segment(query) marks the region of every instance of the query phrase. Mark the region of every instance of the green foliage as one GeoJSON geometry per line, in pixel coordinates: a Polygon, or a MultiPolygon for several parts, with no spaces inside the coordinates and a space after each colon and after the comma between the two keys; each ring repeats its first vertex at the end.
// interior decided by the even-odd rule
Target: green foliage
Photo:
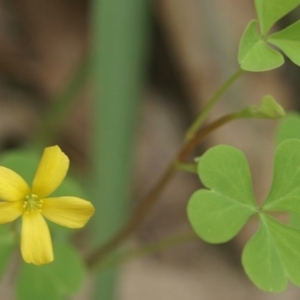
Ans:
{"type": "Polygon", "coordinates": [[[262,35],[266,35],[272,26],[280,19],[295,8],[300,4],[300,0],[255,0],[255,5],[258,18],[260,24],[261,32],[262,35]]]}
{"type": "Polygon", "coordinates": [[[268,46],[263,37],[259,34],[257,30],[257,26],[258,22],[256,20],[252,20],[248,25],[241,39],[239,47],[238,60],[241,67],[244,70],[256,72],[260,71],[264,71],[276,68],[282,65],[284,62],[283,56],[277,51],[268,46]]]}
{"type": "Polygon", "coordinates": [[[63,300],[65,297],[75,293],[79,288],[85,276],[85,269],[81,259],[73,247],[63,244],[55,245],[55,260],[51,263],[47,265],[36,266],[24,263],[22,266],[21,272],[17,284],[17,298],[20,300],[42,299],[47,300],[63,300]]]}
{"type": "MultiPolygon", "coordinates": [[[[280,119],[279,125],[276,132],[276,143],[278,144],[285,140],[290,139],[300,139],[300,114],[298,113],[289,113],[288,115],[281,120],[280,119]]],[[[292,227],[300,229],[300,215],[296,213],[291,213],[289,223],[292,227]]]]}
{"type": "MultiPolygon", "coordinates": [[[[188,217],[195,232],[204,240],[211,243],[222,243],[230,240],[238,233],[251,217],[257,217],[260,223],[259,229],[247,243],[242,256],[242,262],[246,272],[255,285],[266,292],[282,292],[290,281],[300,287],[300,171],[300,116],[295,114],[287,117],[281,122],[277,135],[278,144],[275,155],[273,180],[269,195],[260,207],[256,202],[252,187],[251,175],[246,157],[241,151],[231,146],[223,145],[211,148],[198,161],[197,172],[205,188],[195,192],[190,198],[187,209],[188,217]],[[270,214],[276,212],[288,213],[291,217],[289,226],[280,222],[270,214]]],[[[95,243],[102,244],[109,240],[122,225],[122,221],[126,216],[126,210],[120,209],[127,203],[130,163],[128,159],[133,139],[133,130],[136,118],[136,101],[139,95],[144,54],[144,39],[147,26],[146,4],[135,5],[142,2],[134,0],[121,6],[116,6],[109,1],[93,1],[95,15],[92,22],[95,34],[94,38],[96,47],[92,64],[96,66],[94,75],[103,83],[96,94],[106,101],[96,101],[95,133],[101,140],[95,139],[94,150],[93,178],[90,189],[96,203],[101,208],[94,221],[95,243]],[[128,77],[128,69],[136,70],[128,77]],[[116,53],[110,49],[119,49],[116,53]],[[132,36],[124,33],[132,32],[132,36]],[[101,34],[102,42],[98,42],[101,34]],[[118,118],[111,118],[112,114],[118,118]]],[[[300,20],[277,33],[269,34],[270,29],[281,18],[300,4],[300,0],[255,0],[258,19],[250,21],[243,35],[239,46],[238,61],[241,68],[214,95],[192,129],[192,135],[199,131],[208,113],[223,93],[245,70],[255,72],[265,71],[277,68],[285,62],[282,52],[300,67],[300,20]]],[[[37,266],[23,264],[17,283],[17,296],[19,300],[43,299],[60,300],[75,293],[85,276],[85,269],[81,259],[73,248],[64,244],[54,245],[55,259],[52,264],[37,266]]],[[[17,172],[30,184],[33,179],[41,155],[30,149],[7,152],[0,157],[0,165],[8,167],[17,172]]],[[[238,118],[259,118],[274,119],[281,118],[285,113],[283,109],[270,95],[265,95],[259,104],[250,106],[232,116],[238,118]]],[[[0,276],[3,274],[14,245],[14,238],[7,226],[0,226],[0,276]]],[[[114,293],[115,271],[111,269],[106,272],[99,272],[96,297],[112,298],[114,293]]],[[[74,196],[86,198],[85,194],[78,182],[68,176],[53,196],[74,196]]],[[[51,128],[47,137],[52,136],[57,127],[50,126],[58,115],[54,109],[41,132],[51,128]]],[[[56,240],[67,240],[67,231],[51,225],[56,240]]],[[[83,73],[71,84],[68,98],[70,102],[77,89],[76,82],[83,82],[85,77],[83,73]]],[[[194,165],[182,163],[178,167],[187,171],[194,171],[194,165]]],[[[65,102],[61,108],[67,108],[69,104],[65,102]]]]}
{"type": "Polygon", "coordinates": [[[300,140],[290,139],[279,144],[276,150],[275,156],[273,176],[273,180],[270,192],[262,207],[266,211],[283,211],[300,213],[300,174],[299,170],[300,162],[300,140]]]}
{"type": "Polygon", "coordinates": [[[300,0],[288,0],[284,1],[280,0],[256,0],[255,3],[259,22],[255,20],[250,21],[244,32],[239,45],[238,61],[242,70],[258,72],[274,69],[282,65],[284,61],[282,54],[268,45],[270,43],[276,46],[286,54],[295,64],[300,65],[300,55],[299,51],[300,39],[300,25],[299,21],[280,31],[269,36],[266,36],[268,32],[273,25],[277,21],[300,4],[300,0]],[[258,24],[260,25],[261,33],[258,32],[258,24]]]}
{"type": "Polygon", "coordinates": [[[260,214],[261,218],[261,223],[258,231],[248,242],[244,249],[242,257],[242,263],[247,274],[256,285],[263,290],[271,292],[279,292],[285,289],[287,284],[287,281],[284,268],[281,262],[274,242],[274,238],[269,227],[267,215],[263,214],[260,214]]]}
{"type": "Polygon", "coordinates": [[[269,195],[261,207],[256,204],[253,194],[249,169],[246,159],[242,152],[232,147],[223,145],[214,147],[207,151],[198,161],[198,173],[203,184],[211,190],[203,189],[195,192],[189,200],[188,209],[188,216],[192,226],[197,234],[203,239],[212,243],[219,243],[227,241],[236,235],[252,214],[260,216],[260,228],[245,247],[243,255],[243,265],[250,279],[262,290],[273,292],[282,292],[286,287],[288,279],[300,287],[300,277],[298,272],[300,265],[300,230],[282,224],[267,214],[274,211],[300,213],[300,140],[290,139],[279,144],[275,152],[273,181],[269,195]]]}
{"type": "Polygon", "coordinates": [[[300,66],[300,50],[299,52],[300,46],[300,20],[299,20],[288,27],[274,34],[270,35],[267,39],[268,42],[271,43],[276,46],[284,52],[286,56],[290,58],[292,62],[299,66],[300,66]]]}
{"type": "Polygon", "coordinates": [[[259,105],[253,105],[246,108],[239,113],[239,116],[243,118],[257,118],[272,119],[276,119],[281,118],[285,115],[285,111],[284,110],[276,101],[271,95],[267,95],[262,98],[262,99],[259,105]]]}
{"type": "Polygon", "coordinates": [[[200,190],[194,193],[191,198],[188,205],[188,217],[196,233],[207,242],[216,243],[224,242],[229,240],[239,232],[249,218],[257,210],[251,185],[250,171],[245,157],[242,152],[232,147],[223,145],[224,146],[215,147],[207,151],[205,155],[200,158],[198,162],[198,173],[204,185],[212,190],[200,190]]]}
{"type": "Polygon", "coordinates": [[[300,139],[300,115],[297,113],[289,113],[287,116],[280,120],[279,125],[277,129],[275,139],[276,137],[276,143],[278,144],[285,140],[290,139],[300,139]]]}
{"type": "Polygon", "coordinates": [[[266,214],[260,214],[261,226],[257,233],[249,241],[244,250],[242,259],[245,270],[248,275],[255,284],[262,289],[271,292],[281,292],[286,289],[288,279],[298,286],[300,286],[300,274],[299,270],[300,264],[300,254],[299,250],[300,242],[300,230],[290,227],[279,222],[266,214]]]}

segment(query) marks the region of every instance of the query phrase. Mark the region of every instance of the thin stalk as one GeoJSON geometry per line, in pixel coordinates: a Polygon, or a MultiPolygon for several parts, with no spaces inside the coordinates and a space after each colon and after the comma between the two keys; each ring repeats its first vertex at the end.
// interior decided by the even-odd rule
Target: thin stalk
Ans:
{"type": "Polygon", "coordinates": [[[86,257],[86,263],[89,268],[92,268],[123,241],[132,234],[141,223],[154,205],[158,200],[160,195],[164,189],[178,171],[176,167],[178,162],[183,163],[186,158],[204,138],[214,130],[227,123],[239,117],[235,114],[230,114],[217,120],[197,134],[189,143],[185,144],[176,156],[160,179],[156,185],[151,189],[149,193],[136,209],[127,223],[120,231],[101,247],[97,248],[86,257]]]}
{"type": "Polygon", "coordinates": [[[139,205],[127,223],[117,234],[101,247],[94,250],[86,259],[86,265],[90,268],[95,265],[108,253],[114,249],[134,231],[140,224],[149,211],[155,203],[159,196],[162,191],[172,178],[176,171],[175,167],[172,163],[157,184],[151,191],[144,201],[139,205]]]}
{"type": "Polygon", "coordinates": [[[189,155],[201,141],[205,138],[215,130],[228,123],[234,120],[241,118],[241,116],[237,113],[233,113],[224,116],[218,119],[202,130],[200,131],[195,135],[194,135],[193,139],[183,146],[182,150],[178,154],[177,158],[180,163],[184,163],[189,155]]]}
{"type": "Polygon", "coordinates": [[[220,98],[227,90],[244,72],[242,69],[238,69],[224,84],[220,87],[207,103],[198,117],[193,123],[187,131],[186,136],[186,143],[188,143],[200,129],[203,124],[205,121],[210,111],[220,98]]]}
{"type": "Polygon", "coordinates": [[[192,173],[196,174],[197,172],[197,164],[195,163],[182,163],[178,161],[178,162],[175,163],[175,166],[178,171],[182,171],[190,173],[192,173]]]}

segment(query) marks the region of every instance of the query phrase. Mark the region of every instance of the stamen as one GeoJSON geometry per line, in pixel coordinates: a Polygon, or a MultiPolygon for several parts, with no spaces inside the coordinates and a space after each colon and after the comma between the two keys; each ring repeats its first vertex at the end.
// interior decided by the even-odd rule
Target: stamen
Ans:
{"type": "Polygon", "coordinates": [[[23,207],[25,211],[26,209],[26,213],[30,213],[29,212],[38,210],[40,213],[42,210],[42,204],[43,202],[37,195],[33,194],[29,194],[31,195],[26,195],[24,200],[23,207]]]}

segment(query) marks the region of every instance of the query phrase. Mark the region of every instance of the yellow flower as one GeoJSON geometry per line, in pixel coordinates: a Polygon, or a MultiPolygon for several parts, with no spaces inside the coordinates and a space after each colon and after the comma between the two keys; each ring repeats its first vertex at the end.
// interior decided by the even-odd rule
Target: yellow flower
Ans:
{"type": "Polygon", "coordinates": [[[38,265],[49,263],[54,259],[50,233],[44,217],[53,222],[66,227],[73,228],[80,228],[85,225],[94,212],[94,207],[90,202],[76,197],[61,197],[45,198],[49,195],[61,184],[67,172],[69,165],[69,159],[61,150],[58,146],[45,148],[33,181],[32,188],[30,188],[23,178],[13,171],[7,168],[0,166],[0,199],[4,201],[0,203],[0,224],[11,222],[22,215],[21,244],[21,252],[24,260],[28,263],[32,263],[38,265]]]}

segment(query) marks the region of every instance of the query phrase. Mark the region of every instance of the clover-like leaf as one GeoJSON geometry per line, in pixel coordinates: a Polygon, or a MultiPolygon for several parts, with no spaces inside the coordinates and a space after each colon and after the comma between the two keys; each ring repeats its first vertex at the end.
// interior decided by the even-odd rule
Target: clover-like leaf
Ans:
{"type": "Polygon", "coordinates": [[[265,41],[260,35],[257,30],[257,20],[251,20],[244,32],[240,42],[239,48],[238,59],[240,66],[243,70],[257,72],[269,70],[274,69],[280,66],[284,63],[284,59],[282,55],[277,51],[269,47],[265,41]]]}
{"type": "Polygon", "coordinates": [[[278,144],[285,140],[290,139],[299,139],[300,141],[300,114],[295,112],[294,113],[290,113],[281,120],[280,120],[276,133],[276,143],[278,144]]]}
{"type": "Polygon", "coordinates": [[[260,118],[273,119],[277,119],[282,117],[286,114],[284,110],[276,101],[271,95],[265,95],[261,101],[258,106],[253,105],[246,108],[239,113],[240,116],[244,118],[260,118]]]}
{"type": "Polygon", "coordinates": [[[300,20],[298,20],[298,21],[294,23],[286,28],[269,36],[268,35],[267,41],[271,43],[281,49],[286,55],[293,62],[297,65],[300,66],[300,50],[299,52],[300,44],[300,20]]]}
{"type": "Polygon", "coordinates": [[[284,16],[295,8],[300,4],[300,0],[255,0],[255,5],[258,18],[260,24],[261,32],[262,35],[265,35],[275,23],[276,22],[284,16]]]}
{"type": "Polygon", "coordinates": [[[251,215],[256,212],[256,204],[253,193],[249,167],[246,158],[242,152],[233,147],[225,145],[221,145],[209,149],[198,161],[198,173],[201,180],[206,187],[211,190],[202,189],[194,193],[190,198],[187,209],[189,221],[197,234],[204,240],[211,243],[221,243],[229,240],[236,235],[245,224],[251,215]]]}
{"type": "Polygon", "coordinates": [[[273,180],[270,192],[262,207],[263,211],[281,211],[292,212],[300,214],[300,140],[296,139],[291,139],[281,142],[276,150],[274,164],[273,180]]]}
{"type": "Polygon", "coordinates": [[[260,213],[261,225],[258,231],[249,241],[243,251],[242,260],[245,270],[250,279],[261,289],[270,292],[281,292],[285,290],[287,285],[288,279],[295,284],[299,286],[300,284],[300,274],[299,270],[300,266],[300,230],[295,228],[290,227],[279,222],[267,214],[260,213]]]}

